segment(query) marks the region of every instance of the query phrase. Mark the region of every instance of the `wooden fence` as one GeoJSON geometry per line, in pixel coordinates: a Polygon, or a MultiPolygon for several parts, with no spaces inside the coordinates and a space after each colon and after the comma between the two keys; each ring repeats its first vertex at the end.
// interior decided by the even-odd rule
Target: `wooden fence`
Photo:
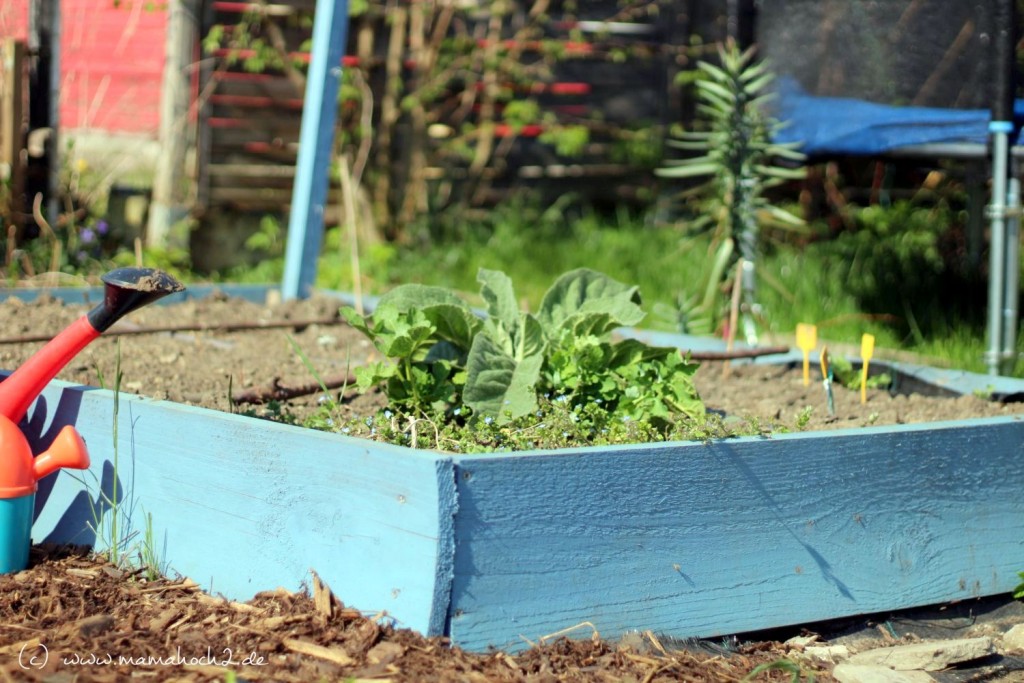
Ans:
{"type": "MultiPolygon", "coordinates": [[[[581,2],[578,16],[552,1],[541,35],[517,42],[516,26],[531,19],[523,8],[501,26],[501,49],[521,55],[524,62],[552,61],[547,77],[529,84],[514,83],[512,99],[486,103],[485,98],[451,90],[431,112],[426,126],[408,102],[389,100],[388,83],[423,78],[416,60],[426,54],[411,17],[404,28],[395,28],[393,17],[386,21],[382,4],[351,20],[345,69],[359,74],[342,89],[350,97],[361,88],[361,95],[342,104],[341,124],[350,132],[366,124],[360,101],[373,99],[369,122],[374,130],[373,172],[392,176],[383,189],[367,180],[367,192],[395,206],[409,202],[403,194],[427,192],[415,201],[433,206],[457,199],[488,205],[522,185],[542,186],[555,195],[573,191],[606,199],[636,199],[651,182],[652,154],[632,154],[644,145],[659,145],[658,135],[642,141],[641,136],[678,119],[677,103],[668,97],[672,73],[685,66],[684,37],[691,31],[683,3],[658,0],[645,4],[664,10],[634,17],[617,2],[581,2]],[[474,159],[485,135],[476,136],[463,155],[438,152],[467,126],[480,126],[489,120],[486,163],[474,159]],[[569,125],[587,128],[586,144],[570,155],[546,134],[569,125]],[[522,126],[506,119],[503,108],[526,97],[540,105],[536,119],[522,126]],[[468,115],[451,102],[472,101],[468,115]],[[428,153],[415,154],[419,143],[428,153]]],[[[284,211],[290,201],[303,101],[301,69],[290,65],[306,60],[313,1],[297,0],[271,5],[217,0],[208,4],[200,33],[220,31],[226,36],[245,30],[254,35],[254,8],[260,8],[258,34],[263,43],[244,47],[221,45],[211,50],[200,80],[199,97],[201,102],[197,168],[199,209],[228,208],[254,212],[284,211]],[[268,44],[289,55],[287,63],[256,70],[268,44]]],[[[495,34],[487,31],[492,17],[483,10],[460,17],[461,36],[472,35],[482,53],[495,34]]],[[[484,78],[467,77],[467,90],[489,88],[484,78]]],[[[337,217],[332,201],[327,220],[337,217]]]]}

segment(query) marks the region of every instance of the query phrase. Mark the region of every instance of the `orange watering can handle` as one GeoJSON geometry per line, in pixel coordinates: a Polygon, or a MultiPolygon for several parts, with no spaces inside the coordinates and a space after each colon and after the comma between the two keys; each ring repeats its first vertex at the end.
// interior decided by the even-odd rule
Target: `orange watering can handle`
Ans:
{"type": "Polygon", "coordinates": [[[0,414],[9,418],[12,422],[17,423],[24,417],[29,407],[39,394],[60,370],[77,354],[100,334],[92,325],[86,316],[82,316],[59,334],[20,367],[10,376],[0,384],[0,414]]]}

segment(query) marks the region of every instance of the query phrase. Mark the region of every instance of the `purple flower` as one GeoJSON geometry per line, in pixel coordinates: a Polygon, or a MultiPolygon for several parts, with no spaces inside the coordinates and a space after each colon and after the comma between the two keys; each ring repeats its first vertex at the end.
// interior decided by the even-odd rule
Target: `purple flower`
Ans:
{"type": "Polygon", "coordinates": [[[88,244],[93,242],[96,238],[96,233],[90,228],[84,228],[80,234],[80,239],[83,244],[88,244]]]}
{"type": "Polygon", "coordinates": [[[108,231],[109,227],[106,221],[101,219],[96,223],[95,227],[97,232],[101,235],[106,235],[108,231]]]}

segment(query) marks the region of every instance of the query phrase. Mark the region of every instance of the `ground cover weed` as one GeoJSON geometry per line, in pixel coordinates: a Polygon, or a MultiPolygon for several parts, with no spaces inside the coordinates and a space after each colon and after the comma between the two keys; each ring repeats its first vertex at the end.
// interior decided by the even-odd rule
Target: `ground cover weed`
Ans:
{"type": "MultiPolygon", "coordinates": [[[[163,575],[167,567],[161,561],[153,526],[152,514],[144,511],[145,524],[141,540],[137,540],[138,531],[129,531],[135,502],[127,500],[121,477],[124,473],[121,464],[119,441],[120,398],[123,375],[121,368],[121,347],[119,339],[116,346],[113,384],[110,388],[113,394],[111,435],[113,456],[112,473],[109,491],[104,489],[103,482],[95,482],[99,492],[94,498],[89,482],[82,482],[89,494],[91,521],[86,524],[104,549],[103,554],[115,566],[121,567],[131,564],[134,558],[147,578],[153,579],[163,575]]],[[[106,379],[97,367],[98,380],[101,388],[107,388],[106,379]]]]}

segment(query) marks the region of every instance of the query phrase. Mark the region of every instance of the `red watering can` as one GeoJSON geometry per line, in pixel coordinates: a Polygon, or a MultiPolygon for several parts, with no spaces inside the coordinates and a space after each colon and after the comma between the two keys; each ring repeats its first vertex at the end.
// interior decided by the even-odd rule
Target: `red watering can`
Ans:
{"type": "Polygon", "coordinates": [[[90,463],[85,443],[74,426],[64,426],[47,451],[33,457],[28,441],[17,425],[24,417],[29,407],[47,385],[70,360],[121,317],[168,294],[185,289],[178,281],[162,271],[145,268],[120,268],[103,275],[105,300],[60,333],[0,384],[0,573],[19,571],[27,566],[34,509],[34,499],[38,480],[62,468],[87,469],[90,463]]]}

